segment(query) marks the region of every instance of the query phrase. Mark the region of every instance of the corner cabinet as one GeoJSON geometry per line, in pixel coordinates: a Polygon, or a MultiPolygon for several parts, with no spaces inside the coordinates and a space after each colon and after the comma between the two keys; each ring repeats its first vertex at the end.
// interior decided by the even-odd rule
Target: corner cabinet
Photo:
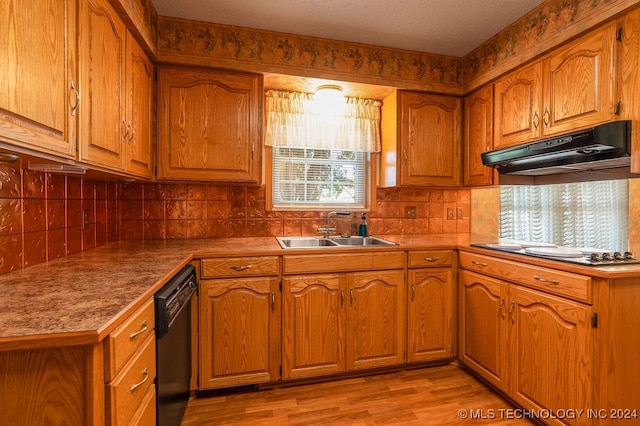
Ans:
{"type": "Polygon", "coordinates": [[[380,182],[382,187],[403,186],[455,187],[460,186],[462,179],[461,171],[462,165],[461,149],[462,145],[462,101],[458,97],[403,91],[399,91],[384,99],[381,124],[382,128],[382,144],[380,182]]]}
{"type": "Polygon", "coordinates": [[[280,353],[280,296],[278,275],[279,271],[279,258],[272,256],[266,257],[247,257],[202,259],[201,264],[199,334],[199,386],[200,390],[238,386],[276,381],[279,377],[280,353]]]}
{"type": "Polygon", "coordinates": [[[515,71],[495,82],[494,146],[499,147],[520,144],[549,136],[599,124],[615,118],[615,62],[616,24],[612,23],[591,32],[569,44],[554,51],[540,60],[515,71]]]}
{"type": "Polygon", "coordinates": [[[0,141],[21,148],[28,149],[69,159],[76,159],[76,116],[78,104],[78,77],[76,73],[76,0],[62,0],[53,2],[46,0],[35,0],[27,2],[16,0],[3,0],[0,6],[0,21],[3,29],[0,35],[0,43],[3,47],[0,67],[3,71],[3,88],[0,92],[0,141]]]}
{"type": "Polygon", "coordinates": [[[193,180],[250,183],[259,183],[261,178],[261,167],[263,108],[263,79],[261,75],[208,69],[167,66],[159,66],[158,71],[157,101],[158,105],[158,179],[175,180],[193,180]]]}
{"type": "Polygon", "coordinates": [[[493,184],[493,176],[494,172],[492,168],[482,164],[481,154],[493,149],[493,85],[489,85],[465,97],[464,102],[464,170],[463,180],[464,186],[484,186],[493,184]]]}

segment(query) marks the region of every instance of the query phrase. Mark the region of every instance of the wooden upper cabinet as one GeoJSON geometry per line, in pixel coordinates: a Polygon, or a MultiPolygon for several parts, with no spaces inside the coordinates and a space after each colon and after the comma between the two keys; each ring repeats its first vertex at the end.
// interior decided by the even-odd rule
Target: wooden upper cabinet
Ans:
{"type": "Polygon", "coordinates": [[[539,138],[541,118],[542,68],[541,63],[537,62],[513,72],[499,79],[495,84],[494,147],[499,147],[527,142],[539,138]]]}
{"type": "Polygon", "coordinates": [[[151,163],[153,117],[154,87],[154,69],[153,65],[143,50],[129,32],[126,41],[127,52],[126,69],[126,93],[125,132],[124,136],[125,146],[125,170],[140,177],[150,178],[153,172],[151,163]]]}
{"type": "Polygon", "coordinates": [[[383,104],[382,134],[383,142],[381,165],[381,186],[421,186],[450,187],[460,186],[462,162],[461,154],[462,146],[462,100],[456,97],[403,91],[399,91],[387,98],[383,104]]]}
{"type": "Polygon", "coordinates": [[[76,70],[76,0],[51,1],[47,0],[3,0],[0,5],[0,23],[3,29],[0,33],[0,43],[2,50],[0,57],[0,67],[3,71],[2,83],[3,88],[0,92],[0,141],[16,146],[71,159],[75,158],[76,144],[76,124],[74,116],[78,102],[76,94],[72,88],[78,85],[76,70]]]}
{"type": "Polygon", "coordinates": [[[616,33],[616,24],[612,23],[581,38],[575,42],[554,52],[543,61],[543,104],[545,108],[542,114],[542,131],[544,136],[570,131],[576,128],[595,125],[614,119],[614,87],[615,75],[614,60],[616,33]]]}
{"type": "Polygon", "coordinates": [[[612,23],[594,31],[555,51],[538,61],[515,71],[499,79],[495,85],[494,146],[499,147],[520,144],[545,137],[599,124],[614,119],[615,57],[616,23],[612,23]]]}
{"type": "Polygon", "coordinates": [[[163,66],[158,68],[158,179],[259,183],[261,176],[261,152],[263,82],[262,75],[205,69],[163,66]]]}
{"type": "Polygon", "coordinates": [[[493,148],[493,86],[489,85],[467,96],[464,101],[464,171],[463,182],[465,186],[480,186],[493,184],[493,168],[482,165],[481,153],[489,151],[493,148]]]}
{"type": "Polygon", "coordinates": [[[81,98],[79,130],[79,160],[91,164],[118,170],[123,168],[123,139],[126,126],[124,111],[125,58],[127,29],[107,0],[88,0],[80,2],[79,32],[80,66],[80,88],[81,98]]]}

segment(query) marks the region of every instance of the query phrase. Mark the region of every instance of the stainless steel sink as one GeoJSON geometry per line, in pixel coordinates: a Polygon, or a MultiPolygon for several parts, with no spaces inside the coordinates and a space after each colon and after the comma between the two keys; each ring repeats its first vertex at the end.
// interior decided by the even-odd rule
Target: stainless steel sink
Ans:
{"type": "Polygon", "coordinates": [[[329,247],[334,247],[338,244],[332,241],[332,240],[321,237],[276,237],[278,241],[282,248],[306,248],[329,247]]]}
{"type": "Polygon", "coordinates": [[[398,244],[390,241],[384,240],[380,238],[376,237],[357,237],[338,237],[330,239],[335,242],[341,246],[393,246],[398,244]]]}
{"type": "Polygon", "coordinates": [[[337,237],[329,238],[309,236],[305,236],[301,237],[276,237],[277,241],[283,249],[302,248],[347,247],[360,247],[383,246],[393,246],[398,244],[376,237],[337,237]]]}

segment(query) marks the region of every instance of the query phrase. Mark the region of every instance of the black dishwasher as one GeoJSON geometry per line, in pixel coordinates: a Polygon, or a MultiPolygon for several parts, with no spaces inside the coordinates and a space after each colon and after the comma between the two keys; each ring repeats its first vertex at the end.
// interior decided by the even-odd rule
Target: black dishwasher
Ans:
{"type": "Polygon", "coordinates": [[[160,426],[179,426],[185,411],[190,394],[191,364],[191,299],[193,294],[197,292],[197,282],[194,265],[187,265],[179,272],[155,294],[156,340],[156,415],[157,419],[156,424],[160,426]]]}

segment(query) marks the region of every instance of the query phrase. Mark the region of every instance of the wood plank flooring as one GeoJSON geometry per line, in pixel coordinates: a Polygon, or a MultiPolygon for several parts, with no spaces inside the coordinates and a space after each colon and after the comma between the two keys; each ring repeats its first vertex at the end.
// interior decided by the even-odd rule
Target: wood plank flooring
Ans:
{"type": "Polygon", "coordinates": [[[312,384],[237,394],[191,399],[181,426],[228,425],[276,426],[285,425],[515,425],[530,425],[529,420],[517,419],[511,405],[463,369],[454,364],[389,373],[368,377],[352,378],[317,384],[312,384]],[[470,419],[471,411],[489,417],[493,412],[494,418],[470,419]],[[459,414],[461,409],[467,418],[459,414]]]}

